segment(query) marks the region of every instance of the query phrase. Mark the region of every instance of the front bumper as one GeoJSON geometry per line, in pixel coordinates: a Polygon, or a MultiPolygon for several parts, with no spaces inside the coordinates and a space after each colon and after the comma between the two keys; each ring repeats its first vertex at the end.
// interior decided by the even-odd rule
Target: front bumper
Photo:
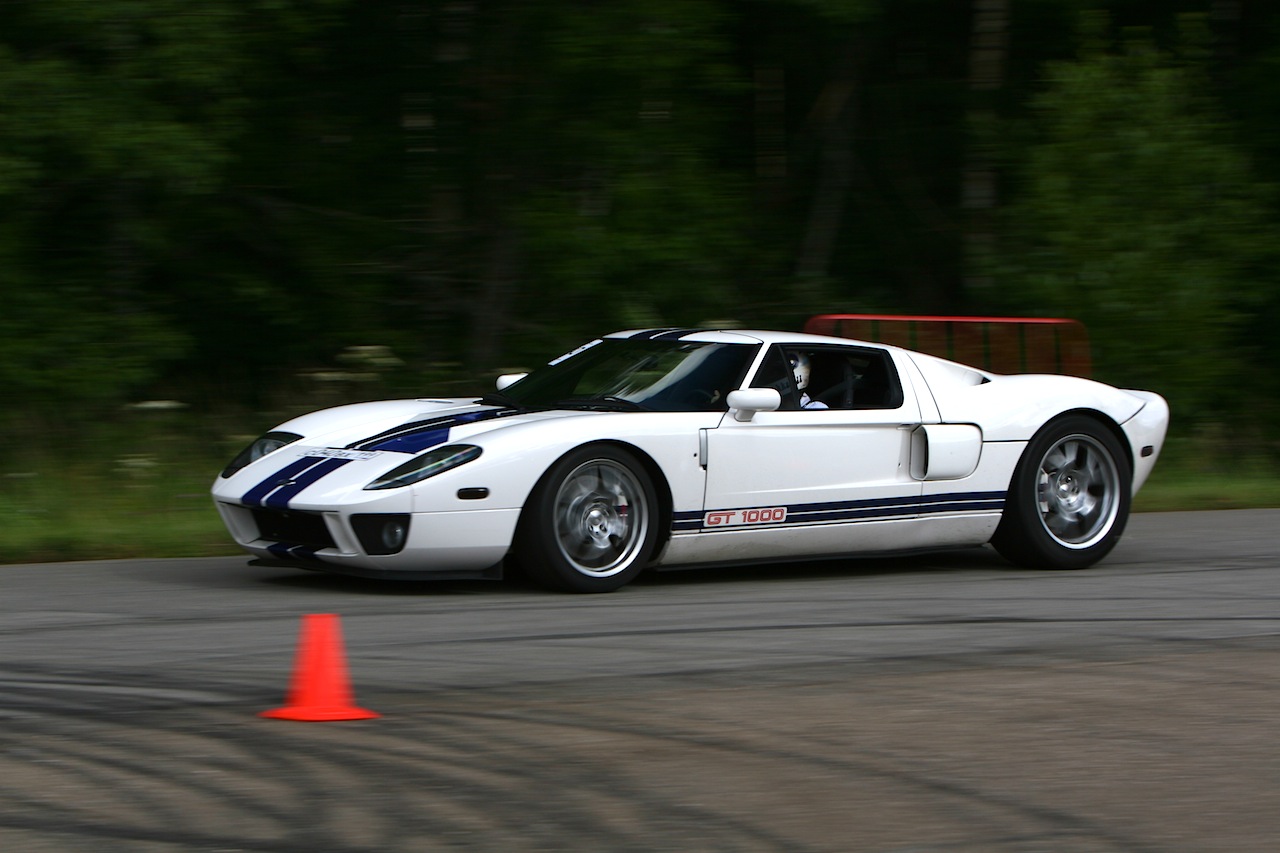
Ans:
{"type": "Polygon", "coordinates": [[[239,545],[265,563],[376,577],[400,577],[406,579],[489,576],[511,547],[520,509],[492,509],[408,514],[408,534],[403,548],[393,554],[369,554],[352,524],[353,512],[326,510],[262,510],[219,500],[215,505],[232,536],[239,545]]]}

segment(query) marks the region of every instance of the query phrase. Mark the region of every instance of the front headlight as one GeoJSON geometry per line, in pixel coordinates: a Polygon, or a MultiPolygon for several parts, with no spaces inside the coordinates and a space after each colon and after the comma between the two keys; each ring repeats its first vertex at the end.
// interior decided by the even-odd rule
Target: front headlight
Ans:
{"type": "Polygon", "coordinates": [[[281,448],[302,438],[302,436],[293,433],[276,431],[267,433],[253,442],[232,460],[221,473],[222,478],[228,478],[253,462],[281,448]]]}
{"type": "Polygon", "coordinates": [[[476,459],[481,455],[482,451],[480,447],[468,445],[449,445],[430,450],[414,458],[365,486],[365,490],[377,490],[406,486],[423,480],[476,459]]]}

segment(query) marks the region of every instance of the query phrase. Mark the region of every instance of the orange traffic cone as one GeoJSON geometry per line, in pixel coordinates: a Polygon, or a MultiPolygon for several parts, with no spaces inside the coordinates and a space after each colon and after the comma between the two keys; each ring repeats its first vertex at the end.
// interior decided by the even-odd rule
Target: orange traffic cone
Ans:
{"type": "Polygon", "coordinates": [[[338,616],[331,614],[307,614],[303,618],[298,649],[285,707],[262,712],[260,716],[277,719],[304,721],[333,721],[378,718],[378,713],[354,706],[342,642],[338,616]]]}

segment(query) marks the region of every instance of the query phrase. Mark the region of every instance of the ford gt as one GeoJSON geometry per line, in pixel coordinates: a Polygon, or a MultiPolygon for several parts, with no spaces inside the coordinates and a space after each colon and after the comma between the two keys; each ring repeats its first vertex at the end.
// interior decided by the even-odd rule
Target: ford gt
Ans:
{"type": "Polygon", "coordinates": [[[497,578],[513,563],[545,586],[576,592],[615,591],[644,570],[895,553],[989,544],[1012,563],[1035,568],[1078,570],[1110,553],[1124,530],[1133,496],[1148,478],[1164,441],[1170,411],[1160,395],[1063,375],[1002,375],[894,346],[807,334],[764,331],[655,329],[618,332],[595,339],[526,374],[504,375],[485,396],[368,402],[317,411],[282,423],[251,443],[216,477],[212,497],[233,539],[262,563],[381,578],[497,578]]]}

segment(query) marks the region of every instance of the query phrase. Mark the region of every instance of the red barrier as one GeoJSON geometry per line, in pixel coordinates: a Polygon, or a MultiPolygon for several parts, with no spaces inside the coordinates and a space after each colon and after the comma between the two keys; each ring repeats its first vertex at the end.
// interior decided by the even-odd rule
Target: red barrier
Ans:
{"type": "Polygon", "coordinates": [[[1083,325],[1076,320],[1052,318],[929,316],[854,314],[815,315],[806,322],[803,332],[885,343],[945,358],[998,373],[1052,373],[1087,376],[1091,373],[1091,360],[1087,333],[1083,325]]]}

